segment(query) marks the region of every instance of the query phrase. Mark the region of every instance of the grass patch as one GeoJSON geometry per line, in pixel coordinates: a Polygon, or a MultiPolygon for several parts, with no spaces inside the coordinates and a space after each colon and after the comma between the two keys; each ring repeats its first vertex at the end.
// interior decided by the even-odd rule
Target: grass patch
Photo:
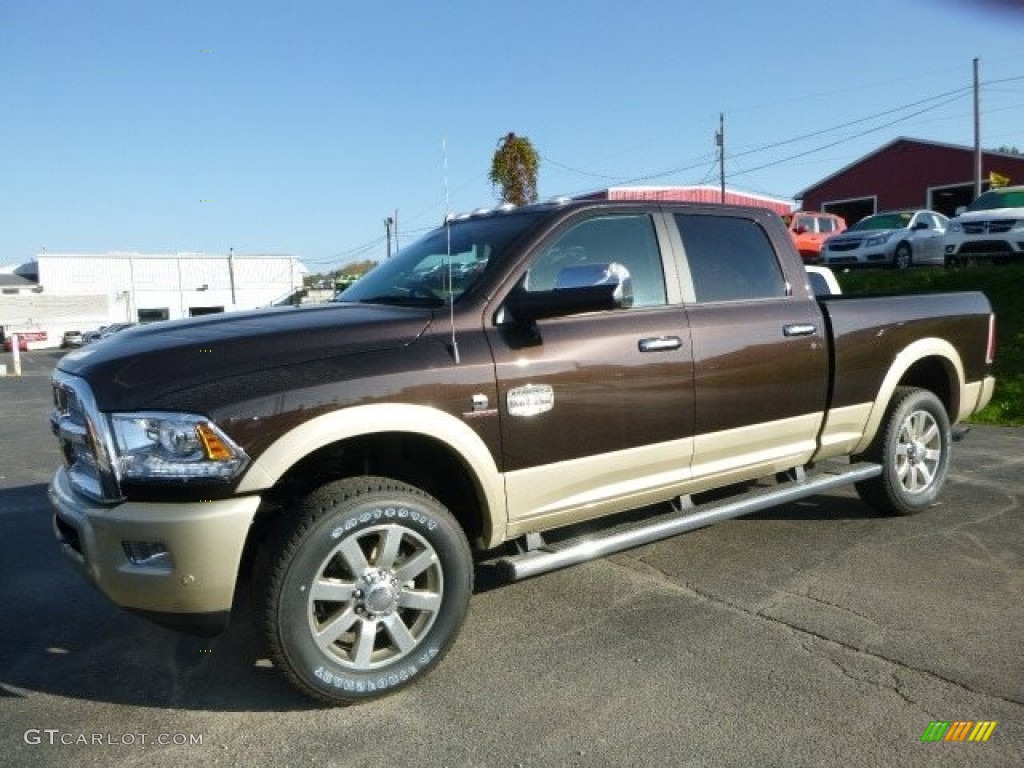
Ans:
{"type": "Polygon", "coordinates": [[[993,399],[987,407],[970,420],[975,423],[1024,426],[1024,295],[1024,264],[1005,266],[981,264],[963,269],[948,269],[924,267],[901,271],[878,269],[837,272],[837,276],[844,293],[857,294],[890,293],[926,293],[981,290],[987,297],[996,313],[997,340],[996,359],[992,369],[997,381],[993,399]]]}

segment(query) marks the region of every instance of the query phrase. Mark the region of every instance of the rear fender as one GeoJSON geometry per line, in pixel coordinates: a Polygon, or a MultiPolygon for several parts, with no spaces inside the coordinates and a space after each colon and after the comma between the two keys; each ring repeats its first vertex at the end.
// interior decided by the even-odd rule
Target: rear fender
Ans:
{"type": "Polygon", "coordinates": [[[927,358],[939,358],[946,362],[948,367],[954,372],[956,380],[950,388],[950,402],[945,403],[951,422],[955,422],[959,414],[959,404],[962,400],[965,384],[964,368],[959,353],[949,342],[939,338],[925,338],[915,341],[906,347],[897,355],[883,380],[870,412],[861,441],[853,449],[854,454],[860,453],[867,449],[874,438],[885,415],[886,410],[896,388],[910,369],[919,362],[927,358]]]}

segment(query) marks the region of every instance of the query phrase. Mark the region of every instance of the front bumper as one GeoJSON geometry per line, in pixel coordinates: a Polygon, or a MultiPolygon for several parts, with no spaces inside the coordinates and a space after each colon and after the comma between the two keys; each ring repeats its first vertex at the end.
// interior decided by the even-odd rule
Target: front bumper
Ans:
{"type": "Polygon", "coordinates": [[[74,492],[65,469],[59,468],[48,490],[54,511],[54,529],[65,554],[86,578],[118,606],[143,613],[155,621],[206,634],[227,623],[246,537],[260,501],[259,496],[195,503],[143,503],[130,501],[111,506],[95,504],[74,492]],[[147,546],[159,546],[167,555],[134,562],[129,554],[133,544],[147,546]]]}
{"type": "Polygon", "coordinates": [[[893,260],[892,254],[884,252],[846,251],[830,252],[822,251],[821,263],[825,266],[847,267],[866,266],[876,266],[882,264],[891,264],[893,260]]]}
{"type": "Polygon", "coordinates": [[[972,258],[980,259],[993,258],[1019,257],[1024,256],[1024,239],[1016,238],[990,238],[961,236],[957,237],[947,236],[944,246],[945,257],[947,261],[959,259],[972,258]]]}

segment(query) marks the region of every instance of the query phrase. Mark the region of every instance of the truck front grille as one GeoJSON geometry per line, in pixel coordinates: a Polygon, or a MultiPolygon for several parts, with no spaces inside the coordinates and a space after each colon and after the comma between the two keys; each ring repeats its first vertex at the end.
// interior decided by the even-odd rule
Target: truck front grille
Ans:
{"type": "Polygon", "coordinates": [[[62,457],[73,487],[92,499],[101,502],[113,502],[121,500],[119,485],[111,460],[111,438],[104,419],[98,410],[88,384],[83,380],[56,370],[52,377],[54,407],[50,415],[51,428],[58,440],[62,457]]]}
{"type": "Polygon", "coordinates": [[[963,231],[967,234],[973,235],[986,234],[1002,234],[1010,231],[1016,223],[1016,220],[1011,219],[1007,220],[988,220],[969,222],[963,223],[963,231]]]}

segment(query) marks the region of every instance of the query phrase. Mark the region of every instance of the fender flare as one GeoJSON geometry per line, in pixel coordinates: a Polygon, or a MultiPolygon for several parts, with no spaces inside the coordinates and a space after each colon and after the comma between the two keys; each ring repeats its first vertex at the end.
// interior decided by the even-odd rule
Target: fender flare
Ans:
{"type": "Polygon", "coordinates": [[[276,439],[251,465],[239,484],[237,492],[241,494],[258,492],[274,486],[297,462],[323,447],[352,438],[386,432],[394,432],[423,435],[444,443],[465,462],[483,494],[486,508],[482,510],[484,529],[488,531],[485,544],[503,539],[507,520],[504,480],[495,463],[492,454],[477,433],[456,417],[432,407],[398,403],[382,403],[345,408],[315,417],[296,426],[276,439]]]}
{"type": "Polygon", "coordinates": [[[870,411],[861,441],[851,450],[853,454],[861,453],[871,444],[883,419],[893,394],[901,379],[912,366],[925,358],[936,357],[942,358],[949,362],[956,374],[956,390],[953,394],[954,401],[949,409],[951,421],[955,421],[959,410],[956,404],[962,400],[965,386],[965,377],[963,365],[959,354],[953,345],[941,338],[930,337],[914,341],[898,353],[883,380],[870,411]]]}

